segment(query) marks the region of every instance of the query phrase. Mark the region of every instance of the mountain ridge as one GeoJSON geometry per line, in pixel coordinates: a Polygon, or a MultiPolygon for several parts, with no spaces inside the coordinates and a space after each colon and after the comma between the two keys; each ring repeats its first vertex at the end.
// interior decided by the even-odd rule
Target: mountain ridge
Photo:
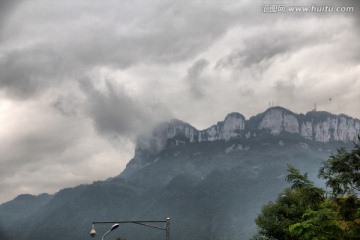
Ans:
{"type": "Polygon", "coordinates": [[[269,108],[265,111],[247,119],[241,114],[237,112],[233,112],[226,115],[225,119],[203,130],[199,130],[188,123],[177,119],[173,119],[167,122],[163,122],[156,127],[150,134],[139,136],[137,140],[135,154],[134,158],[127,164],[126,169],[119,175],[125,178],[133,172],[151,163],[151,156],[155,155],[167,147],[174,145],[221,140],[229,141],[238,138],[250,138],[255,137],[263,132],[267,132],[273,135],[278,135],[282,133],[288,133],[297,134],[306,139],[321,142],[326,142],[337,141],[346,143],[350,142],[357,141],[357,137],[360,133],[360,120],[343,114],[336,115],[325,111],[311,111],[304,114],[297,114],[283,107],[278,106],[269,108]]]}

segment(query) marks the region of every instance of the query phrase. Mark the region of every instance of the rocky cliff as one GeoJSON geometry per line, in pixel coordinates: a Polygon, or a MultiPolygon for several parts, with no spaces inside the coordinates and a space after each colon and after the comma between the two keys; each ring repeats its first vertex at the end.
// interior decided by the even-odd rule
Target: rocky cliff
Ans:
{"type": "Polygon", "coordinates": [[[127,174],[154,162],[157,158],[151,158],[168,146],[186,144],[198,142],[215,141],[220,140],[227,141],[238,138],[250,138],[255,137],[259,134],[266,134],[277,135],[285,133],[297,134],[301,136],[305,139],[320,142],[328,142],[335,141],[347,143],[347,142],[358,141],[357,137],[360,133],[360,120],[342,114],[336,115],[326,112],[312,111],[305,114],[296,114],[291,111],[281,107],[273,107],[247,120],[241,113],[231,113],[226,116],[224,120],[204,130],[199,130],[187,123],[179,120],[173,120],[161,124],[156,127],[151,134],[139,137],[137,143],[134,159],[130,161],[126,170],[121,174],[125,178],[127,174]]]}
{"type": "Polygon", "coordinates": [[[296,114],[286,109],[278,107],[269,109],[260,115],[262,118],[257,127],[259,129],[264,129],[268,130],[274,135],[286,132],[289,133],[296,133],[307,139],[322,142],[338,141],[348,143],[346,142],[356,141],[357,137],[360,133],[360,120],[342,114],[340,115],[336,115],[326,112],[322,112],[312,111],[305,114],[296,114]]]}

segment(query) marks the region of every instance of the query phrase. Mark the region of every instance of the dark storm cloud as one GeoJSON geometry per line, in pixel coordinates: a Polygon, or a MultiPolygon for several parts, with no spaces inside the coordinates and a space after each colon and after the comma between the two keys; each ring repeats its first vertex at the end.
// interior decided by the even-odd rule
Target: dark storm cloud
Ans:
{"type": "Polygon", "coordinates": [[[126,68],[135,64],[142,63],[156,62],[166,64],[186,60],[195,56],[206,49],[213,43],[224,35],[231,25],[235,23],[236,15],[223,8],[213,4],[206,4],[192,3],[192,1],[172,1],[161,3],[153,8],[153,12],[139,16],[141,19],[132,25],[130,30],[124,34],[116,31],[117,27],[116,25],[105,27],[101,26],[92,28],[91,31],[80,37],[80,42],[74,44],[74,52],[78,55],[82,62],[86,62],[91,65],[96,65],[107,64],[122,68],[126,68]]]}
{"type": "MultiPolygon", "coordinates": [[[[173,1],[160,3],[156,5],[147,3],[135,4],[139,9],[132,8],[120,2],[115,2],[108,3],[112,10],[105,15],[104,6],[99,7],[97,3],[88,6],[77,16],[68,1],[63,5],[52,2],[48,5],[35,1],[33,4],[43,10],[35,16],[36,9],[29,0],[25,2],[30,6],[21,9],[29,12],[37,24],[21,24],[29,19],[22,15],[17,15],[8,23],[7,40],[8,45],[15,40],[28,37],[39,38],[39,43],[29,44],[20,47],[4,48],[2,56],[0,54],[0,87],[10,96],[20,99],[26,99],[41,92],[51,86],[64,79],[64,74],[68,78],[72,78],[71,73],[83,71],[89,71],[94,68],[105,66],[124,69],[143,63],[153,63],[166,64],[180,62],[191,58],[202,52],[223,36],[239,16],[230,10],[213,3],[203,4],[187,1],[181,2],[173,1]],[[124,21],[123,15],[130,15],[126,11],[133,11],[135,16],[128,19],[128,23],[124,21]],[[12,31],[19,24],[25,35],[12,31]],[[142,8],[148,8],[152,11],[137,11],[142,8]],[[52,16],[46,10],[55,11],[52,16]],[[36,35],[44,31],[48,34],[36,35]],[[108,24],[99,24],[101,21],[108,24]]],[[[7,5],[13,5],[6,1],[7,5]]]]}
{"type": "Polygon", "coordinates": [[[86,103],[86,108],[89,115],[93,120],[96,128],[100,133],[104,133],[113,136],[119,135],[133,139],[139,134],[150,129],[162,119],[170,118],[170,113],[165,109],[158,105],[150,103],[146,104],[132,97],[120,86],[109,80],[105,80],[103,89],[98,88],[88,79],[81,79],[81,86],[87,98],[86,103]]]}
{"type": "Polygon", "coordinates": [[[12,10],[16,4],[16,1],[12,0],[1,0],[0,3],[0,23],[3,24],[7,16],[12,10]]]}
{"type": "Polygon", "coordinates": [[[43,45],[40,44],[29,48],[10,50],[12,51],[6,51],[0,59],[0,89],[2,89],[11,97],[19,99],[26,99],[45,90],[50,86],[57,83],[58,77],[61,73],[62,69],[62,61],[57,53],[43,45]]]}
{"type": "Polygon", "coordinates": [[[216,68],[233,68],[237,69],[248,68],[255,65],[260,71],[263,67],[258,64],[263,64],[266,68],[273,59],[274,58],[282,55],[294,53],[294,51],[298,51],[305,47],[310,47],[324,42],[324,38],[327,39],[331,38],[331,33],[319,30],[309,36],[308,32],[295,29],[285,31],[284,29],[269,28],[269,30],[263,31],[250,37],[245,39],[242,45],[241,49],[236,49],[229,55],[219,60],[216,65],[216,68]]]}
{"type": "Polygon", "coordinates": [[[196,81],[200,76],[203,70],[208,66],[209,62],[205,59],[200,59],[195,62],[193,66],[191,66],[188,70],[187,78],[191,81],[194,80],[196,81]]]}
{"type": "Polygon", "coordinates": [[[198,60],[189,68],[187,73],[186,80],[188,83],[190,87],[190,91],[192,95],[195,99],[199,99],[203,97],[204,95],[203,89],[204,90],[206,86],[205,85],[206,83],[204,79],[201,79],[201,75],[204,70],[209,64],[209,62],[205,59],[201,59],[199,60],[198,60]]]}
{"type": "Polygon", "coordinates": [[[282,41],[273,41],[267,38],[261,39],[253,39],[245,43],[245,48],[242,50],[236,50],[228,56],[218,61],[216,65],[216,68],[228,67],[243,68],[251,67],[252,65],[262,63],[260,62],[268,60],[277,55],[285,53],[290,49],[286,42],[282,41]]]}
{"type": "Polygon", "coordinates": [[[2,41],[3,37],[2,29],[7,22],[8,18],[14,10],[18,4],[19,6],[19,4],[25,0],[0,0],[0,42],[2,41]]]}

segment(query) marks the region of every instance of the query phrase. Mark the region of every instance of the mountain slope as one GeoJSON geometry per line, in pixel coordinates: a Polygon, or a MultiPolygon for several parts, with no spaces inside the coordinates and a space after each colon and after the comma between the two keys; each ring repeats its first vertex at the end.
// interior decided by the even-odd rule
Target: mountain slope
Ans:
{"type": "MultiPolygon", "coordinates": [[[[178,120],[173,120],[158,126],[150,135],[139,137],[135,155],[121,175],[108,180],[61,190],[53,196],[44,195],[36,197],[24,195],[0,206],[0,230],[8,236],[2,236],[1,240],[29,239],[64,239],[88,237],[92,221],[159,220],[163,220],[167,217],[171,217],[171,239],[187,239],[191,240],[212,239],[248,239],[255,231],[254,219],[264,204],[274,199],[286,185],[285,179],[287,164],[291,164],[305,172],[315,181],[320,163],[325,160],[341,146],[351,147],[350,141],[355,133],[359,132],[359,120],[341,115],[337,116],[329,113],[310,112],[305,115],[297,115],[288,110],[279,107],[270,109],[247,120],[241,114],[231,113],[222,121],[205,130],[200,131],[188,124],[178,120]]],[[[124,225],[111,236],[120,236],[130,239],[164,239],[164,232],[135,225],[124,225]]],[[[96,226],[98,237],[108,230],[109,226],[101,225],[96,226]]]]}

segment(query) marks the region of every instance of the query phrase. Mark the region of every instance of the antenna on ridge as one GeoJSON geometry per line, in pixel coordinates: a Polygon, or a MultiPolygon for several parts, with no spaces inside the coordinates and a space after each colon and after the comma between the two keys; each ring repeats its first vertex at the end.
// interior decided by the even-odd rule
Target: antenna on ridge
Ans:
{"type": "Polygon", "coordinates": [[[317,111],[317,106],[315,101],[314,106],[314,107],[313,111],[317,111]]]}

